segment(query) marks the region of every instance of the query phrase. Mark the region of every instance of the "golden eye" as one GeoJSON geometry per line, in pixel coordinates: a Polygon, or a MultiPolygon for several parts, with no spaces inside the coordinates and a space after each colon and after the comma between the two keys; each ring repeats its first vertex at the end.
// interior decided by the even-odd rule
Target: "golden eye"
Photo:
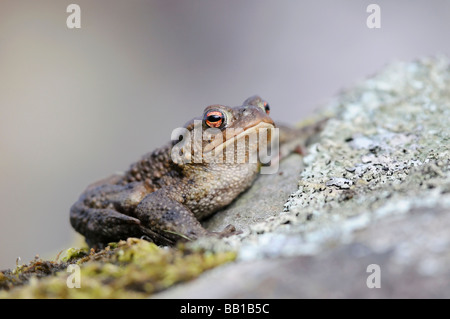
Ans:
{"type": "Polygon", "coordinates": [[[225,115],[220,111],[216,110],[212,110],[205,113],[204,117],[204,121],[207,126],[214,128],[220,128],[223,124],[225,121],[225,115]]]}
{"type": "Polygon", "coordinates": [[[269,116],[270,112],[270,107],[269,105],[265,100],[263,104],[264,108],[264,109],[267,115],[268,114],[269,116]]]}

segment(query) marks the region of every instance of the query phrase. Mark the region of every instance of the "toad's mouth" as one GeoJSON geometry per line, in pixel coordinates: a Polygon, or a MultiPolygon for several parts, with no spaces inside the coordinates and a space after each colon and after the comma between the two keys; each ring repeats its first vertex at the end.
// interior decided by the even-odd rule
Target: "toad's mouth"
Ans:
{"type": "MultiPolygon", "coordinates": [[[[207,156],[216,155],[222,154],[223,150],[230,146],[234,147],[235,142],[243,140],[248,136],[259,137],[260,130],[266,131],[266,136],[271,138],[270,130],[276,128],[272,123],[264,122],[259,122],[258,124],[244,128],[227,128],[222,132],[221,137],[215,139],[204,147],[203,154],[207,156]]],[[[257,139],[252,140],[257,142],[257,139]]]]}

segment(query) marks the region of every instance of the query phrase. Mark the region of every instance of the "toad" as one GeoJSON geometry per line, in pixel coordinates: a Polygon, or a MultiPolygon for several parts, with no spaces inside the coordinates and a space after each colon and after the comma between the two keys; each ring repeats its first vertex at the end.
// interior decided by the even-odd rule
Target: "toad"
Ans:
{"type": "Polygon", "coordinates": [[[217,105],[208,106],[201,117],[189,121],[184,128],[186,134],[144,156],[122,174],[117,174],[88,186],[70,210],[70,222],[75,230],[85,236],[86,241],[90,246],[102,247],[107,243],[130,237],[144,237],[158,244],[171,245],[180,240],[191,240],[203,236],[227,236],[236,230],[231,224],[221,232],[211,232],[202,227],[200,221],[215,213],[229,204],[252,184],[261,169],[261,160],[255,155],[260,149],[261,141],[272,142],[275,137],[271,132],[276,126],[269,115],[270,105],[257,95],[244,101],[243,105],[236,107],[217,105]],[[256,133],[260,141],[254,143],[249,142],[256,133]],[[196,129],[203,133],[199,140],[196,129]],[[236,146],[242,141],[246,141],[243,147],[236,146]],[[175,147],[181,145],[191,147],[182,149],[175,147]],[[258,134],[264,131],[266,133],[262,139],[258,134]]]}

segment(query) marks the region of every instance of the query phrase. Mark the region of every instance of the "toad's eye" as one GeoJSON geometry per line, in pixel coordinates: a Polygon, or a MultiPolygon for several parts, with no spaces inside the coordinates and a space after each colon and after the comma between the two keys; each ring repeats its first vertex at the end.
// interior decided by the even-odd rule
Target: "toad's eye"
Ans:
{"type": "Polygon", "coordinates": [[[264,107],[264,109],[267,115],[268,114],[269,116],[270,112],[270,107],[268,103],[264,101],[263,105],[264,107]]]}
{"type": "Polygon", "coordinates": [[[207,126],[214,128],[219,128],[224,124],[225,120],[225,114],[220,111],[216,110],[213,110],[206,112],[204,116],[204,121],[207,126]]]}

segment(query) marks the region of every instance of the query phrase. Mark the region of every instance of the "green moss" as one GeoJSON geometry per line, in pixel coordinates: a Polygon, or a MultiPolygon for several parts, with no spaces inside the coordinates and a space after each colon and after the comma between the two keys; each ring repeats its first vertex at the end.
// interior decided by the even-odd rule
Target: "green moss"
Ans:
{"type": "Polygon", "coordinates": [[[162,248],[144,240],[131,238],[126,241],[115,243],[98,252],[81,249],[69,249],[65,252],[61,262],[51,261],[34,260],[28,265],[20,266],[13,270],[0,272],[0,288],[4,288],[0,293],[0,298],[142,298],[147,297],[153,293],[168,288],[174,284],[195,278],[203,272],[224,263],[234,260],[237,255],[233,252],[212,253],[205,251],[192,251],[182,245],[175,248],[162,248]],[[71,264],[79,265],[81,288],[68,288],[67,282],[72,273],[67,271],[67,267],[71,264]]]}
{"type": "MultiPolygon", "coordinates": [[[[89,254],[89,250],[86,248],[70,248],[63,252],[62,253],[61,260],[64,262],[68,262],[75,259],[79,259],[88,255],[89,254]]],[[[60,256],[57,256],[57,260],[58,258],[60,256]]]]}

